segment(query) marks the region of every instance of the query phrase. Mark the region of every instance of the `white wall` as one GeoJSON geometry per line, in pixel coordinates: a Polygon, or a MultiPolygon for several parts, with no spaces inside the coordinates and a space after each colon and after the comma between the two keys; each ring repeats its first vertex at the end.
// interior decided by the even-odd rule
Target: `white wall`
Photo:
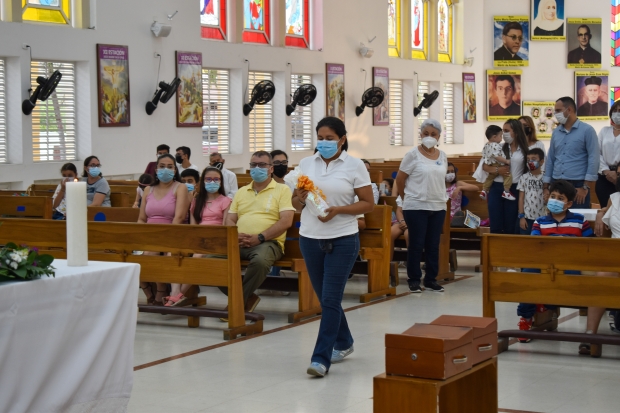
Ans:
{"type": "MultiPolygon", "coordinates": [[[[157,61],[153,56],[154,51],[162,55],[161,79],[168,81],[174,77],[174,50],[202,51],[204,67],[231,69],[231,134],[233,154],[226,156],[228,168],[245,168],[249,160],[247,138],[247,119],[241,115],[246,67],[243,59],[251,60],[251,70],[276,72],[278,94],[288,89],[284,84],[290,70],[286,62],[292,62],[294,72],[313,74],[320,93],[313,107],[317,121],[325,111],[324,78],[325,63],[341,63],[345,65],[346,119],[352,154],[370,158],[401,158],[412,146],[399,147],[389,146],[388,127],[372,126],[372,111],[368,109],[357,119],[353,113],[364,89],[362,68],[367,71],[370,86],[372,66],[388,67],[392,78],[405,79],[407,95],[411,96],[415,70],[419,80],[460,83],[462,71],[476,73],[479,121],[475,124],[462,125],[465,143],[442,147],[449,153],[479,152],[483,144],[484,69],[490,66],[490,52],[484,43],[491,43],[486,34],[491,27],[493,0],[462,0],[455,6],[462,9],[462,14],[455,13],[455,24],[463,29],[463,36],[454,40],[459,47],[457,55],[475,58],[474,67],[467,68],[460,65],[387,58],[386,2],[375,0],[323,0],[323,34],[315,43],[322,52],[256,45],[232,44],[201,39],[197,1],[145,0],[107,0],[96,2],[96,30],[87,30],[36,24],[0,22],[0,57],[7,59],[8,126],[11,165],[0,165],[0,183],[12,182],[12,188],[24,188],[33,181],[54,178],[59,175],[59,163],[32,163],[30,118],[20,113],[21,100],[28,98],[29,78],[29,56],[21,47],[24,42],[32,47],[33,58],[78,62],[78,163],[92,153],[100,157],[105,175],[139,174],[153,158],[157,144],[166,143],[173,147],[188,145],[194,154],[191,161],[203,168],[209,161],[201,156],[201,128],[176,128],[174,102],[159,106],[153,116],[146,116],[144,105],[153,93],[157,72],[157,61]],[[96,43],[128,45],[130,58],[131,128],[98,128],[97,123],[96,80],[96,43]],[[154,38],[149,29],[155,15],[161,22],[175,10],[180,10],[172,22],[173,30],[168,38],[154,38]],[[376,52],[371,59],[363,59],[357,51],[361,43],[377,35],[372,45],[376,52]]],[[[286,142],[285,148],[295,164],[310,152],[291,153],[286,116],[276,116],[275,142],[286,142]]],[[[413,120],[412,109],[409,103],[404,132],[412,144],[416,124],[413,120]]],[[[281,95],[276,110],[284,112],[285,97],[281,95]]],[[[512,6],[508,2],[501,2],[502,13],[512,6]]],[[[528,84],[526,96],[535,89],[528,84]]],[[[541,96],[532,94],[531,99],[547,97],[541,96]]],[[[567,81],[567,93],[571,84],[567,81]]]]}

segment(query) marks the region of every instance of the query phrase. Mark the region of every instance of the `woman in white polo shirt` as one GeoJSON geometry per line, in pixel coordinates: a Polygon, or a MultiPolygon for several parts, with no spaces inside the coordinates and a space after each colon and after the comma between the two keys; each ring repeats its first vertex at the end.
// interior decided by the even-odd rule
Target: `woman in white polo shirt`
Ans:
{"type": "Polygon", "coordinates": [[[423,250],[425,254],[426,272],[424,279],[424,285],[427,290],[437,292],[445,291],[436,281],[439,268],[439,248],[440,238],[445,217],[448,198],[445,187],[445,181],[448,165],[446,154],[437,148],[442,129],[440,123],[433,119],[427,119],[422,124],[420,130],[421,144],[406,153],[400,165],[396,180],[399,194],[403,201],[403,213],[409,234],[407,269],[409,289],[414,293],[422,293],[421,285],[422,273],[420,267],[423,250]]]}
{"type": "Polygon", "coordinates": [[[356,215],[368,213],[374,209],[374,203],[369,174],[362,161],[347,154],[348,145],[345,125],[340,119],[333,117],[326,117],[317,124],[317,152],[312,156],[302,159],[299,165],[304,175],[308,176],[323,192],[329,205],[326,218],[319,218],[304,209],[308,192],[304,190],[296,190],[293,199],[293,206],[298,210],[302,209],[300,233],[300,247],[303,254],[312,284],[321,304],[322,314],[317,341],[307,373],[322,378],[328,371],[332,363],[339,362],[345,357],[353,352],[353,340],[341,304],[344,290],[347,280],[360,249],[356,215]],[[360,201],[354,202],[356,194],[360,201]]]}

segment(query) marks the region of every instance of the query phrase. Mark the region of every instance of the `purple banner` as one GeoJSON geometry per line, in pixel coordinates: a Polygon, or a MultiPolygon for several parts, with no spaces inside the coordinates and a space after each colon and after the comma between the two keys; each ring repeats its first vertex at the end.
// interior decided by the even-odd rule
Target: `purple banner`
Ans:
{"type": "Polygon", "coordinates": [[[199,53],[177,52],[177,64],[194,65],[202,65],[202,55],[203,54],[199,53]]]}
{"type": "Polygon", "coordinates": [[[474,82],[475,80],[475,75],[473,74],[467,73],[463,73],[463,81],[466,82],[474,82]]]}
{"type": "Polygon", "coordinates": [[[127,47],[117,46],[111,46],[99,45],[99,59],[123,60],[128,60],[128,52],[127,47]]]}

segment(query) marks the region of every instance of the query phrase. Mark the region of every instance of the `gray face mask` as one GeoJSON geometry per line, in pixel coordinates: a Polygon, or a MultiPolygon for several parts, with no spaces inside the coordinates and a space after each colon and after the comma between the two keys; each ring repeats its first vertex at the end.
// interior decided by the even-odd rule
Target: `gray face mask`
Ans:
{"type": "Polygon", "coordinates": [[[611,116],[611,120],[612,120],[614,124],[619,125],[620,125],[620,112],[613,112],[611,116]]]}

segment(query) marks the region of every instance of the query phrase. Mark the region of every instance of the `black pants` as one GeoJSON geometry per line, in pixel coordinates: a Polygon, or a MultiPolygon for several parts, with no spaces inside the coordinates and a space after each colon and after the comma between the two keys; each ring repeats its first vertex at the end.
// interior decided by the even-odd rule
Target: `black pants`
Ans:
{"type": "Polygon", "coordinates": [[[616,188],[614,184],[608,181],[604,175],[599,174],[596,183],[595,187],[595,191],[601,206],[601,208],[606,208],[610,198],[610,195],[616,192],[616,188]]]}

